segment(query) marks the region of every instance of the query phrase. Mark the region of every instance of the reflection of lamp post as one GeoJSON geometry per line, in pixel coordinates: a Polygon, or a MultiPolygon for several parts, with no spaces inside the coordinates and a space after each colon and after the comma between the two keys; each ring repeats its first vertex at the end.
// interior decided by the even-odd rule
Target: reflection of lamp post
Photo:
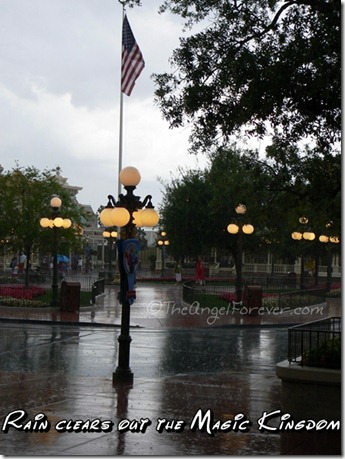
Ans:
{"type": "Polygon", "coordinates": [[[243,234],[249,235],[254,232],[254,228],[252,225],[244,223],[243,219],[247,209],[245,205],[239,204],[235,209],[238,218],[233,218],[233,222],[227,226],[227,231],[231,234],[238,235],[238,249],[235,257],[236,271],[236,282],[235,286],[236,290],[236,301],[241,303],[242,299],[242,264],[243,248],[243,244],[242,240],[243,234]]]}
{"type": "Polygon", "coordinates": [[[57,249],[58,243],[57,232],[58,228],[62,228],[66,229],[70,228],[72,223],[70,219],[64,219],[60,217],[60,208],[62,204],[61,200],[58,196],[54,196],[50,201],[50,205],[52,209],[52,215],[50,219],[45,217],[40,219],[40,223],[41,227],[46,228],[52,228],[53,232],[53,271],[52,294],[52,299],[51,306],[57,306],[58,302],[57,300],[58,294],[58,283],[57,260],[57,249]]]}
{"type": "Polygon", "coordinates": [[[304,241],[312,241],[316,238],[314,233],[310,231],[310,229],[305,226],[303,227],[302,225],[307,225],[308,221],[308,218],[303,216],[299,218],[299,223],[301,224],[301,231],[296,231],[291,234],[292,239],[298,241],[302,241],[301,265],[300,284],[300,289],[304,289],[305,288],[304,281],[304,274],[305,276],[304,269],[305,262],[304,245],[304,241]]]}
{"type": "Polygon", "coordinates": [[[129,366],[130,356],[130,346],[131,338],[129,334],[130,320],[130,306],[135,298],[134,284],[135,280],[135,272],[138,265],[139,242],[136,238],[136,228],[142,226],[153,227],[158,223],[159,217],[151,202],[152,196],[148,194],[143,201],[133,193],[141,179],[139,171],[133,167],[126,167],[120,171],[120,181],[126,191],[126,195],[120,194],[117,203],[112,195],[108,195],[108,204],[102,211],[100,215],[100,220],[103,225],[107,227],[116,226],[122,228],[120,235],[121,239],[117,239],[119,268],[120,276],[120,284],[119,301],[122,306],[121,329],[121,333],[118,339],[119,343],[119,349],[118,366],[113,374],[113,382],[121,381],[133,383],[133,374],[129,366]]]}
{"type": "Polygon", "coordinates": [[[327,291],[331,291],[332,273],[332,252],[333,244],[338,244],[340,241],[338,236],[330,235],[331,231],[331,229],[333,226],[333,222],[328,222],[326,225],[328,235],[320,235],[319,237],[319,241],[325,244],[326,244],[327,256],[327,274],[326,287],[327,291]]]}
{"type": "Polygon", "coordinates": [[[108,244],[107,243],[109,258],[109,272],[108,276],[109,280],[113,280],[112,269],[112,258],[113,242],[116,240],[117,236],[117,232],[112,230],[112,228],[106,228],[104,232],[103,233],[103,237],[107,240],[108,244]]]}
{"type": "Polygon", "coordinates": [[[164,267],[165,251],[166,245],[167,247],[170,243],[170,242],[167,238],[167,234],[165,231],[161,231],[158,239],[157,240],[157,244],[158,246],[161,250],[161,261],[162,265],[161,272],[161,277],[165,276],[164,275],[164,267]]]}

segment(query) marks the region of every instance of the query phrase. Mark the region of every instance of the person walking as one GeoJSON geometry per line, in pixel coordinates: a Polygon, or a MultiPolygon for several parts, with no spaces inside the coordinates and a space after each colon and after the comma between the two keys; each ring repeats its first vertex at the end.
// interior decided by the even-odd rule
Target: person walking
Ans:
{"type": "Polygon", "coordinates": [[[177,260],[175,266],[175,271],[174,269],[175,274],[176,284],[180,284],[182,280],[182,268],[180,263],[179,260],[177,260]]]}
{"type": "Polygon", "coordinates": [[[10,264],[11,270],[12,275],[17,275],[18,271],[17,258],[15,255],[12,259],[10,264]]]}
{"type": "Polygon", "coordinates": [[[23,253],[21,253],[19,259],[18,272],[22,273],[25,269],[26,255],[23,253]]]}
{"type": "Polygon", "coordinates": [[[196,284],[202,286],[206,285],[205,284],[205,276],[203,264],[201,256],[199,256],[196,266],[196,284]]]}

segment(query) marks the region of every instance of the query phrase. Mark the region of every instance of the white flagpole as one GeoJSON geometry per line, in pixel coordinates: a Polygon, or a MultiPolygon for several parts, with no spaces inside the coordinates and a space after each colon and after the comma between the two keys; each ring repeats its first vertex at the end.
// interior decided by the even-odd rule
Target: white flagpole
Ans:
{"type": "Polygon", "coordinates": [[[122,18],[121,41],[121,52],[120,54],[121,58],[121,62],[120,69],[121,67],[120,80],[120,107],[119,130],[119,147],[118,168],[118,196],[121,192],[121,185],[119,176],[122,169],[122,163],[123,141],[123,94],[121,86],[122,70],[122,40],[123,24],[125,13],[125,1],[118,0],[121,5],[122,3],[122,18]]]}

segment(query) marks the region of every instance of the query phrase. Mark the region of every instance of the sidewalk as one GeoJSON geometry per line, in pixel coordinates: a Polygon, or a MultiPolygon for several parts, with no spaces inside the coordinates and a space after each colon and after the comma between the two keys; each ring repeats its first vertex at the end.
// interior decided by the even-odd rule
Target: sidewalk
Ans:
{"type": "MultiPolygon", "coordinates": [[[[141,327],[153,329],[233,326],[242,325],[268,326],[272,325],[279,326],[287,326],[322,319],[335,315],[333,311],[329,311],[325,303],[306,308],[288,311],[281,313],[272,308],[263,308],[258,315],[249,315],[247,309],[238,307],[235,313],[224,301],[224,308],[220,310],[182,303],[182,287],[174,284],[152,284],[142,283],[136,287],[137,299],[131,307],[131,316],[130,321],[132,327],[141,327]]],[[[57,309],[19,308],[0,306],[0,321],[15,320],[46,321],[50,322],[92,324],[100,326],[105,325],[120,326],[121,320],[121,307],[118,303],[117,296],[118,286],[106,286],[104,295],[100,296],[94,306],[80,308],[80,312],[61,312],[57,309]]]]}
{"type": "Polygon", "coordinates": [[[224,315],[212,324],[207,322],[211,314],[185,314],[182,310],[180,286],[144,286],[137,288],[137,300],[131,310],[131,367],[134,374],[133,387],[112,386],[112,374],[116,367],[121,311],[115,300],[116,289],[107,289],[107,295],[99,300],[97,306],[79,313],[79,317],[63,317],[60,313],[26,310],[17,311],[1,308],[0,333],[0,454],[26,456],[37,455],[64,456],[79,455],[83,456],[102,455],[280,455],[280,433],[260,430],[258,421],[264,412],[272,412],[280,409],[281,381],[275,376],[275,364],[287,357],[287,323],[262,320],[260,327],[255,317],[239,318],[244,326],[238,326],[239,321],[224,315]],[[45,426],[35,416],[44,414],[45,426]]]}

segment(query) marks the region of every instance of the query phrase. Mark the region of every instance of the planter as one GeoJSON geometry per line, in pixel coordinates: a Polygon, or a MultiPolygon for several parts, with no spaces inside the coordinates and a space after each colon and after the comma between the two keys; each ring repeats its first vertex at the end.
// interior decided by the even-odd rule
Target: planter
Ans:
{"type": "MultiPolygon", "coordinates": [[[[302,367],[296,363],[290,364],[287,360],[276,364],[276,374],[282,381],[282,394],[281,409],[283,413],[288,413],[293,417],[294,421],[311,420],[316,422],[324,420],[328,423],[341,421],[341,370],[327,369],[311,367],[302,367]]],[[[330,455],[341,454],[341,432],[340,428],[336,430],[329,429],[311,430],[304,429],[287,431],[281,431],[281,454],[286,455],[330,455]]]]}

